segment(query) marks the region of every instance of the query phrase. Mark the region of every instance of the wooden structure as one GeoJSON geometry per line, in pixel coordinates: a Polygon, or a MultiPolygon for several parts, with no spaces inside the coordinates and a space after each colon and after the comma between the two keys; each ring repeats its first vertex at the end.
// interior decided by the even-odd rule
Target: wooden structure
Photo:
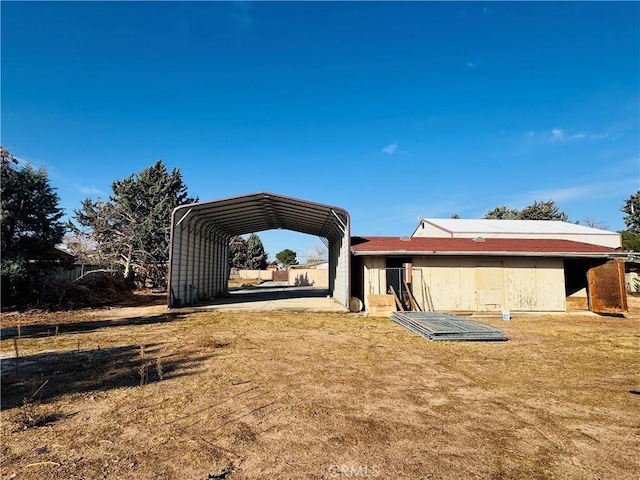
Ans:
{"type": "Polygon", "coordinates": [[[404,290],[411,293],[405,306],[409,310],[467,312],[471,311],[498,312],[505,310],[516,312],[566,312],[566,297],[575,291],[588,287],[593,311],[601,313],[622,313],[626,311],[624,272],[622,260],[609,260],[621,254],[612,248],[566,240],[540,239],[503,239],[435,238],[413,237],[409,239],[396,237],[353,237],[351,241],[353,271],[360,275],[352,281],[352,294],[365,299],[365,309],[369,309],[368,297],[389,293],[389,276],[400,270],[406,286],[406,270],[394,266],[411,265],[412,285],[404,290]]]}

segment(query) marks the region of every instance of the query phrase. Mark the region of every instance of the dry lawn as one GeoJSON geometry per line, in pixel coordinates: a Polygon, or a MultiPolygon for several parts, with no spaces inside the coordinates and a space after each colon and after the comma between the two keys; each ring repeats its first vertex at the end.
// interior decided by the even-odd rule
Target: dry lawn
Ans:
{"type": "Polygon", "coordinates": [[[358,478],[413,479],[552,479],[640,479],[640,327],[640,309],[628,317],[563,316],[481,320],[507,329],[507,343],[429,342],[386,319],[352,315],[281,312],[170,314],[160,305],[59,313],[5,314],[2,318],[2,443],[2,479],[301,479],[358,478]]]}

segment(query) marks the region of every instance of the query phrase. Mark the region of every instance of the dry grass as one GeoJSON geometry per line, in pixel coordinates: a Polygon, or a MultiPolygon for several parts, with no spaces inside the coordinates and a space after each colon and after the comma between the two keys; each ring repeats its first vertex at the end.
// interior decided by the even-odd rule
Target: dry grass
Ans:
{"type": "Polygon", "coordinates": [[[279,312],[166,314],[163,306],[2,317],[2,478],[36,479],[153,478],[161,479],[352,478],[434,479],[483,478],[634,479],[640,477],[640,380],[638,376],[640,334],[638,310],[630,318],[571,316],[516,318],[509,322],[489,318],[486,322],[506,328],[509,341],[500,343],[428,342],[386,319],[350,315],[279,312]],[[12,360],[18,320],[21,324],[19,364],[12,360]]]}

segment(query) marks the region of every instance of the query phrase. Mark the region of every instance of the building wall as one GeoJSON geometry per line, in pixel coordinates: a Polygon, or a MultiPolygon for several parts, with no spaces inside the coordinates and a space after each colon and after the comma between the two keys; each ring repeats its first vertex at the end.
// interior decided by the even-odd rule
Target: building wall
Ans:
{"type": "Polygon", "coordinates": [[[350,231],[348,223],[349,221],[347,218],[343,237],[336,239],[330,243],[328,248],[329,254],[328,283],[329,289],[334,299],[344,306],[348,306],[351,294],[350,279],[350,243],[349,239],[350,231]]]}
{"type": "Polygon", "coordinates": [[[476,274],[473,257],[415,257],[413,261],[413,291],[420,306],[429,305],[435,310],[477,310],[475,290],[476,274]]]}
{"type": "MultiPolygon", "coordinates": [[[[329,283],[328,276],[328,269],[307,269],[297,268],[288,270],[288,284],[294,287],[297,283],[305,287],[304,283],[310,286],[328,288],[329,283]]],[[[229,278],[252,280],[257,280],[268,281],[272,280],[272,270],[233,269],[229,278]]]]}
{"type": "Polygon", "coordinates": [[[366,308],[367,303],[366,296],[370,294],[386,294],[386,271],[384,270],[385,264],[385,257],[372,257],[364,257],[363,261],[364,275],[364,293],[365,299],[363,299],[366,308]]]}
{"type": "MultiPolygon", "coordinates": [[[[424,308],[430,306],[437,311],[499,311],[506,309],[513,311],[566,311],[563,260],[554,258],[444,256],[413,257],[413,293],[419,305],[424,308]]],[[[368,307],[367,294],[385,293],[386,282],[385,257],[363,257],[365,309],[368,307]]]]}
{"type": "Polygon", "coordinates": [[[289,278],[288,282],[290,286],[308,286],[328,288],[329,284],[329,280],[328,269],[289,269],[289,278]]]}
{"type": "Polygon", "coordinates": [[[229,237],[201,224],[191,224],[184,222],[174,227],[170,244],[169,306],[181,306],[194,304],[200,300],[213,298],[227,289],[228,263],[228,247],[229,237]]]}
{"type": "Polygon", "coordinates": [[[238,269],[234,268],[231,269],[230,278],[235,279],[259,280],[268,281],[272,279],[272,270],[246,269],[238,269]]]}

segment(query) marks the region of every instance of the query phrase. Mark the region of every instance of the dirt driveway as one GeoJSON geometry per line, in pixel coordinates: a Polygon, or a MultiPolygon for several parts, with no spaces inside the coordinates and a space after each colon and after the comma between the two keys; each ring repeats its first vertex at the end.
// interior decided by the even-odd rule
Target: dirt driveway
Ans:
{"type": "Polygon", "coordinates": [[[384,318],[368,318],[351,314],[280,312],[223,312],[167,313],[162,304],[136,308],[2,316],[2,479],[135,479],[319,479],[344,478],[425,479],[487,478],[635,479],[640,477],[640,379],[638,375],[640,335],[638,310],[628,318],[567,315],[481,320],[506,329],[509,342],[429,342],[384,318]]]}

